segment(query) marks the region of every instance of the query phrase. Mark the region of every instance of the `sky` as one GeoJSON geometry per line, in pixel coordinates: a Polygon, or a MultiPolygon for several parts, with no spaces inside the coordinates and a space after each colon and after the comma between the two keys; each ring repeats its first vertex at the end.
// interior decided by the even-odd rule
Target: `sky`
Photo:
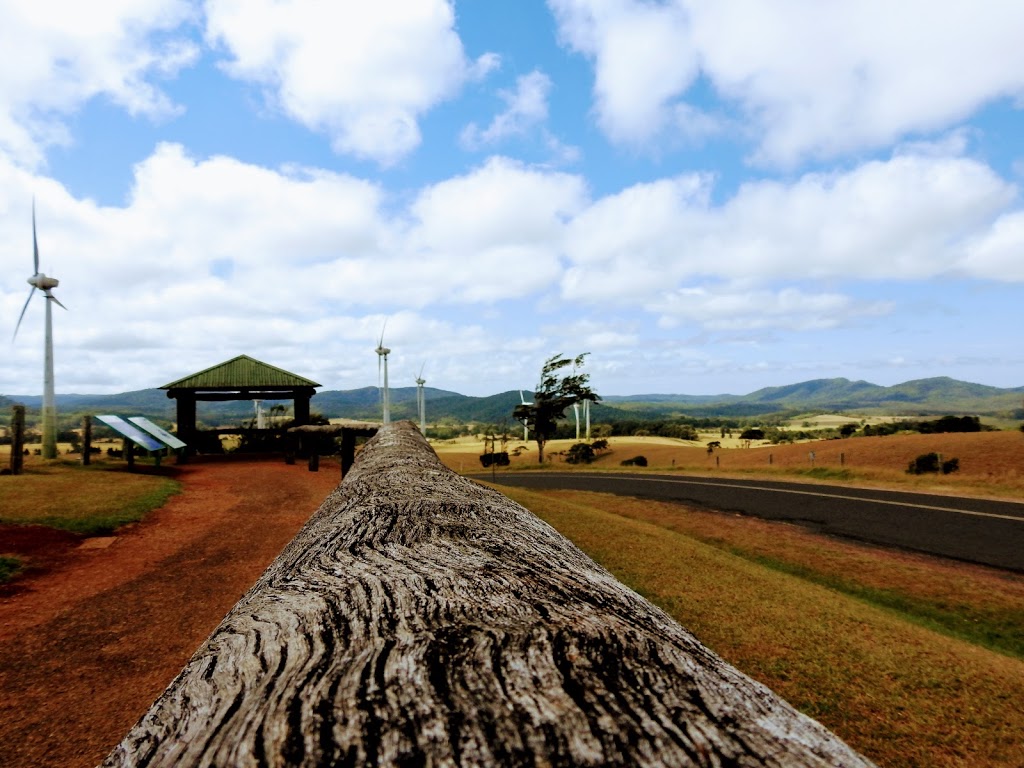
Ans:
{"type": "Polygon", "coordinates": [[[1014,0],[569,0],[95,0],[0,1],[0,394],[38,394],[42,391],[44,300],[37,291],[11,341],[31,287],[33,199],[42,272],[60,279],[53,319],[57,392],[112,393],[156,387],[243,353],[340,390],[379,384],[377,343],[384,329],[391,386],[412,386],[421,369],[426,385],[477,396],[534,386],[546,357],[588,352],[586,369],[598,394],[736,394],[818,378],[843,377],[886,385],[941,375],[1005,388],[1024,386],[1024,45],[1024,3],[1014,0]]]}

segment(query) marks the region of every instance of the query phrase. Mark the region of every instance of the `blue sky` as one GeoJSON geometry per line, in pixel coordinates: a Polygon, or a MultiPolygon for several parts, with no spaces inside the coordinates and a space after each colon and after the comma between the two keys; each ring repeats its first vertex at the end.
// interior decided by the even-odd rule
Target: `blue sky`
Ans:
{"type": "MultiPolygon", "coordinates": [[[[31,274],[31,204],[35,197],[42,270],[61,279],[55,330],[57,392],[115,392],[157,386],[243,352],[340,390],[377,384],[376,340],[386,319],[392,385],[410,386],[422,365],[428,385],[475,395],[531,387],[549,354],[590,352],[588,367],[598,393],[742,393],[814,378],[842,376],[886,385],[943,375],[1003,387],[1024,386],[1021,297],[1024,280],[1024,46],[1024,6],[1018,2],[751,0],[397,0],[329,3],[306,0],[108,0],[90,4],[0,1],[0,316],[13,333],[31,274]]],[[[32,394],[41,391],[43,304],[36,296],[15,339],[0,356],[0,394],[32,394]]]]}

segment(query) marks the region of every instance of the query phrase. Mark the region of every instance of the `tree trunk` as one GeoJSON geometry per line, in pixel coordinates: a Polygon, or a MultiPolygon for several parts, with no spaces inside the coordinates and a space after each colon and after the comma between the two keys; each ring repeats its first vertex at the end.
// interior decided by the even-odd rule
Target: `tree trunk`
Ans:
{"type": "Polygon", "coordinates": [[[339,487],[202,646],[162,696],[105,761],[105,766],[549,765],[870,766],[832,734],[714,655],[667,615],[618,582],[556,531],[505,497],[446,470],[410,421],[387,425],[365,447],[339,487]]]}

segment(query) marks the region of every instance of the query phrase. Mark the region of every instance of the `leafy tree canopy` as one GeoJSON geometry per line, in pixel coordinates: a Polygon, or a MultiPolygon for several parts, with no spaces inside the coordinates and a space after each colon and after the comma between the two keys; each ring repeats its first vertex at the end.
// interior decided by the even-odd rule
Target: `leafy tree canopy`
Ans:
{"type": "Polygon", "coordinates": [[[564,418],[566,409],[576,403],[587,400],[597,402],[600,398],[589,388],[589,374],[582,372],[587,352],[568,359],[559,353],[547,359],[542,368],[540,379],[534,394],[534,402],[516,406],[513,416],[529,428],[538,444],[539,462],[543,462],[544,444],[554,436],[558,420],[564,418]],[[571,374],[560,375],[563,369],[571,366],[571,374]]]}

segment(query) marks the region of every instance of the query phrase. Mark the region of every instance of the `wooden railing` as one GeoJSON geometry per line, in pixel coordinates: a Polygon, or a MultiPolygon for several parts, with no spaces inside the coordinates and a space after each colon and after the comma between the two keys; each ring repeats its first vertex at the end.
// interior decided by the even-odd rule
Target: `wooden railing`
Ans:
{"type": "Polygon", "coordinates": [[[557,532],[511,500],[446,470],[410,422],[387,425],[365,447],[339,487],[195,654],[182,672],[105,761],[107,766],[577,765],[863,766],[871,764],[824,728],[718,658],[666,614],[624,586],[557,532]]]}

